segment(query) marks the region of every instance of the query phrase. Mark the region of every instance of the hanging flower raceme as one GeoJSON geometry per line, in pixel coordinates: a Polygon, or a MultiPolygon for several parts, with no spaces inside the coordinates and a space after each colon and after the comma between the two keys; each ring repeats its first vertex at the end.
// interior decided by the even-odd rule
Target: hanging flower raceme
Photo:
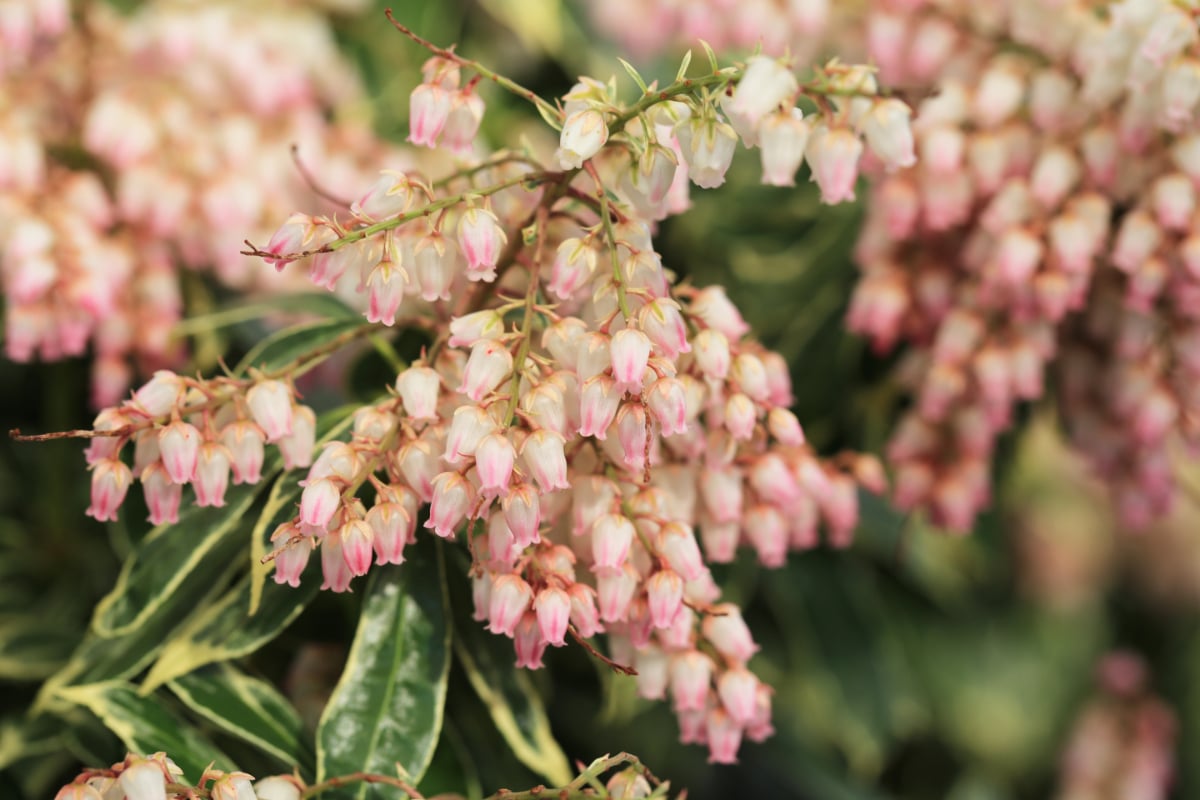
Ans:
{"type": "MultiPolygon", "coordinates": [[[[672,699],[685,742],[707,742],[713,761],[733,762],[741,740],[770,735],[770,692],[747,667],[757,647],[736,606],[723,602],[708,565],[732,560],[739,545],[751,546],[765,565],[781,565],[789,551],[850,543],[857,523],[856,475],[878,476],[869,458],[822,459],[808,446],[794,414],[788,365],[751,338],[749,326],[722,289],[677,286],[653,244],[651,222],[686,208],[686,181],[705,188],[721,184],[738,142],[761,141],[778,115],[850,141],[853,158],[792,142],[791,171],[804,151],[830,203],[851,197],[863,132],[857,118],[877,110],[887,133],[867,133],[880,158],[903,161],[899,101],[879,99],[868,70],[833,64],[802,86],[784,61],[758,56],[745,66],[673,83],[630,104],[618,102],[615,84],[583,78],[558,107],[537,98],[542,115],[561,124],[560,147],[548,164],[508,150],[469,159],[454,171],[429,177],[414,170],[386,170],[343,214],[287,217],[266,248],[249,251],[284,272],[306,271],[317,286],[356,284],[366,297],[367,332],[413,324],[432,332],[433,343],[397,376],[388,398],[357,410],[349,439],[326,441],[314,459],[312,414],[297,404],[288,378],[302,362],[251,377],[193,381],[163,372],[122,405],[101,414],[90,455],[95,477],[94,517],[110,519],[134,475],[144,482],[155,521],[174,519],[183,483],[196,483],[199,503],[219,501],[225,467],[241,482],[262,475],[264,443],[278,445],[286,468],[308,467],[295,515],[272,532],[275,581],[297,586],[310,559],[319,557],[324,587],[342,593],[375,564],[403,563],[406,547],[423,534],[460,542],[470,552],[476,619],[512,641],[518,666],[540,668],[546,649],[579,640],[617,669],[636,674],[641,694],[672,699]],[[794,105],[806,93],[822,100],[810,124],[794,105]],[[136,443],[132,470],[120,455],[128,441],[136,443]],[[605,633],[603,649],[588,641],[605,633]]],[[[430,147],[445,144],[444,95],[458,91],[460,72],[474,71],[528,99],[532,94],[479,64],[425,43],[397,22],[398,29],[435,51],[413,100],[412,141],[430,147]]],[[[787,182],[776,158],[768,182],[787,182]]]]}

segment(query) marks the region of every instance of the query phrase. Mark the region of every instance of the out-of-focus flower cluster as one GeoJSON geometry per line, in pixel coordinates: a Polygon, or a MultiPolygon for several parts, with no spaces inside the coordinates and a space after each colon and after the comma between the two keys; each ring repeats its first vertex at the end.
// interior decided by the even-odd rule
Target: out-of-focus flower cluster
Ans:
{"type": "Polygon", "coordinates": [[[1126,651],[1107,655],[1097,670],[1098,692],[1077,718],[1060,766],[1059,800],[1099,800],[1103,798],[1118,797],[1158,800],[1168,796],[1174,773],[1174,754],[1177,724],[1173,713],[1148,687],[1146,666],[1139,657],[1126,651]]]}
{"type": "Polygon", "coordinates": [[[904,508],[922,506],[944,527],[967,531],[990,495],[990,460],[997,436],[1011,426],[1017,402],[1043,397],[1048,367],[1070,440],[1110,485],[1122,519],[1139,526],[1166,511],[1176,491],[1169,446],[1178,439],[1195,444],[1200,364],[1200,223],[1195,212],[1200,176],[1200,34],[1193,10],[1167,0],[1125,0],[1115,3],[1021,1],[1009,3],[878,2],[867,17],[868,46],[883,80],[921,98],[914,125],[919,163],[911,169],[875,176],[857,256],[864,272],[850,309],[849,325],[884,352],[902,341],[910,347],[898,373],[916,395],[887,448],[895,473],[895,503],[904,508]],[[915,32],[935,24],[944,32],[941,47],[919,47],[915,32]]]}
{"type": "Polygon", "coordinates": [[[179,364],[181,354],[169,331],[182,314],[181,270],[210,270],[222,283],[242,289],[265,285],[254,262],[239,255],[242,240],[295,208],[321,205],[291,160],[291,145],[334,193],[362,181],[362,163],[383,157],[386,151],[364,127],[327,121],[331,105],[359,96],[353,75],[337,51],[324,17],[298,6],[268,2],[147,3],[125,16],[105,3],[80,4],[73,12],[66,0],[21,0],[5,3],[0,28],[0,117],[0,271],[6,303],[5,353],[14,360],[57,359],[94,349],[92,397],[97,408],[118,402],[135,375],[179,364]]]}
{"type": "MultiPolygon", "coordinates": [[[[816,547],[822,526],[834,547],[849,544],[858,520],[857,485],[883,491],[882,469],[876,460],[848,454],[827,462],[813,453],[794,414],[788,366],[749,337],[749,327],[721,288],[678,287],[653,246],[653,222],[687,207],[688,184],[720,186],[739,140],[761,146],[766,181],[788,184],[806,157],[828,203],[850,199],[865,139],[875,161],[900,167],[913,160],[906,106],[877,96],[868,70],[834,64],[803,88],[784,62],[760,56],[746,64],[645,92],[633,106],[617,102],[614,86],[583,78],[557,108],[539,100],[543,114],[561,125],[560,146],[547,165],[530,155],[505,151],[473,159],[435,180],[413,171],[386,171],[341,215],[292,215],[257,254],[280,269],[303,270],[322,288],[351,284],[366,296],[366,319],[386,326],[420,324],[436,336],[427,353],[397,376],[391,398],[357,411],[350,440],[328,442],[309,468],[296,516],[273,532],[275,579],[295,586],[318,548],[326,588],[341,592],[374,564],[401,563],[419,525],[445,539],[464,539],[471,554],[477,619],[514,642],[518,666],[539,668],[546,646],[561,646],[607,633],[607,662],[636,673],[640,692],[651,699],[671,696],[686,742],[707,742],[713,761],[733,762],[743,735],[759,740],[770,733],[770,691],[746,667],[757,647],[736,606],[722,602],[707,565],[732,560],[739,545],[750,545],[765,565],[781,565],[789,550],[816,547]],[[822,109],[810,119],[794,106],[803,93],[822,109]]],[[[411,100],[411,142],[468,154],[484,110],[462,68],[493,78],[485,67],[424,43],[435,51],[411,100]]],[[[274,441],[272,420],[293,404],[283,383],[225,380],[190,385],[192,393],[251,390],[189,441],[216,443],[232,466],[238,459],[232,428],[274,441]]],[[[165,423],[166,403],[137,441],[156,442],[172,487],[182,483],[171,470],[184,421],[165,423]]],[[[142,394],[159,394],[153,382],[97,425],[136,411],[142,394]]],[[[111,516],[111,491],[101,491],[97,516],[111,516]]],[[[104,464],[119,464],[106,443],[104,464]]]]}
{"type": "Polygon", "coordinates": [[[611,0],[603,3],[586,3],[586,9],[593,23],[600,32],[618,42],[624,50],[637,57],[646,58],[694,46],[702,39],[719,51],[732,48],[748,51],[758,48],[770,55],[812,55],[814,43],[819,42],[829,26],[831,16],[838,10],[832,0],[695,0],[611,0]]]}

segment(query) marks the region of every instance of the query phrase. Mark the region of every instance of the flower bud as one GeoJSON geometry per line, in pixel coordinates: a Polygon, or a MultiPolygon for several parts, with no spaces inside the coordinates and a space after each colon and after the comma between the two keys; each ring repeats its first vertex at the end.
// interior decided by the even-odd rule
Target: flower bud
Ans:
{"type": "Polygon", "coordinates": [[[483,99],[471,89],[463,89],[453,95],[451,108],[442,131],[441,141],[443,146],[458,156],[468,156],[471,152],[473,143],[479,129],[485,109],[483,99]]]}
{"type": "Polygon", "coordinates": [[[540,430],[532,433],[526,438],[521,447],[521,459],[543,492],[551,492],[558,489],[571,488],[567,477],[567,466],[564,448],[564,440],[561,435],[547,430],[540,430]]]}
{"type": "Polygon", "coordinates": [[[467,515],[475,499],[474,488],[457,472],[442,472],[435,477],[432,483],[432,498],[430,504],[429,518],[423,527],[433,530],[439,537],[452,538],[458,526],[467,515]]]}
{"type": "MultiPolygon", "coordinates": [[[[414,196],[413,184],[406,174],[385,169],[367,191],[351,204],[350,211],[356,216],[372,220],[382,220],[402,214],[411,206],[414,196]]],[[[348,262],[344,260],[339,260],[339,275],[344,272],[348,262]]],[[[336,283],[336,277],[331,282],[327,276],[324,285],[332,290],[330,283],[336,283]]],[[[348,249],[344,247],[335,252],[348,249]]]]}
{"type": "Polygon", "coordinates": [[[446,89],[436,84],[423,83],[416,86],[410,96],[410,133],[407,140],[417,146],[435,147],[449,116],[451,109],[452,97],[446,89]]]}
{"type": "Polygon", "coordinates": [[[118,782],[126,800],[167,800],[166,788],[167,776],[161,764],[151,760],[134,757],[129,765],[119,773],[118,782]]]}
{"type": "Polygon", "coordinates": [[[680,380],[668,377],[658,379],[652,384],[646,394],[647,405],[659,424],[663,436],[687,433],[687,404],[685,386],[680,380]]]}
{"type": "Polygon", "coordinates": [[[342,554],[351,575],[356,577],[366,574],[369,570],[372,561],[374,532],[371,526],[362,519],[354,519],[342,526],[339,532],[342,544],[342,554]]]}
{"type": "Polygon", "coordinates": [[[567,589],[571,604],[569,620],[581,637],[588,638],[603,630],[596,604],[596,591],[586,584],[572,583],[567,589]]]}
{"type": "Polygon", "coordinates": [[[179,419],[158,431],[157,435],[158,443],[163,466],[173,482],[183,484],[191,481],[196,469],[201,438],[199,431],[193,426],[179,419]]]}
{"type": "Polygon", "coordinates": [[[470,280],[491,282],[497,278],[495,269],[500,251],[507,238],[496,217],[491,211],[472,208],[468,208],[460,219],[458,226],[458,240],[460,249],[467,261],[467,275],[470,280]]]}
{"type": "Polygon", "coordinates": [[[706,708],[713,669],[712,660],[706,655],[696,650],[691,650],[675,655],[672,659],[670,667],[670,678],[673,706],[675,711],[701,711],[706,708]]]}
{"type": "Polygon", "coordinates": [[[584,108],[568,115],[561,131],[560,146],[555,155],[561,170],[579,169],[584,162],[596,154],[606,144],[608,137],[608,126],[601,111],[589,108],[584,108]]]}
{"type": "Polygon", "coordinates": [[[762,120],[758,129],[763,184],[775,186],[794,186],[796,173],[803,161],[811,130],[810,124],[805,120],[801,109],[793,107],[771,113],[762,120]]]}
{"type": "Polygon", "coordinates": [[[403,550],[408,538],[408,534],[415,522],[405,507],[399,503],[379,502],[366,513],[365,521],[371,528],[373,534],[371,538],[377,565],[400,564],[404,562],[403,550]]]}
{"type": "MultiPolygon", "coordinates": [[[[515,457],[513,446],[506,433],[494,432],[482,438],[475,450],[476,467],[480,482],[480,492],[483,497],[495,497],[507,493],[513,469],[515,457]]],[[[565,471],[565,459],[563,465],[565,471]]]]}
{"type": "Polygon", "coordinates": [[[540,503],[538,494],[530,484],[522,483],[514,487],[503,499],[502,506],[504,518],[510,530],[516,547],[521,549],[540,541],[539,529],[541,520],[540,503]]]}
{"type": "Polygon", "coordinates": [[[683,599],[684,583],[679,574],[668,568],[657,572],[646,581],[647,600],[651,624],[656,629],[669,628],[682,607],[683,599]]]}
{"type": "MultiPolygon", "coordinates": [[[[596,268],[597,258],[596,249],[577,238],[568,238],[558,246],[552,268],[551,278],[547,286],[548,291],[562,300],[568,299],[590,280],[596,268]]],[[[548,337],[555,325],[546,331],[548,337]]],[[[571,364],[573,360],[560,360],[571,364]]]]}
{"type": "Polygon", "coordinates": [[[451,334],[448,344],[452,347],[470,347],[482,340],[493,340],[499,338],[504,332],[504,324],[502,316],[495,310],[490,309],[476,312],[452,319],[449,328],[451,334]]]}
{"type": "Polygon", "coordinates": [[[336,530],[324,536],[320,544],[323,581],[321,588],[340,593],[348,591],[353,577],[346,559],[343,553],[340,531],[336,530]]]}
{"type": "Polygon", "coordinates": [[[592,544],[593,562],[592,571],[598,574],[622,569],[629,554],[635,533],[634,524],[623,515],[609,513],[598,518],[592,528],[592,544]]]}
{"type": "Polygon", "coordinates": [[[640,582],[640,577],[633,566],[627,563],[620,568],[601,572],[596,576],[599,617],[606,622],[618,622],[626,618],[635,592],[640,582]]]}
{"type": "Polygon", "coordinates": [[[186,387],[182,378],[169,370],[160,370],[154,373],[153,378],[133,394],[133,407],[147,416],[156,418],[167,415],[182,400],[186,387]]]}
{"type": "Polygon", "coordinates": [[[875,101],[860,123],[868,144],[873,152],[889,171],[909,167],[916,163],[913,134],[910,123],[911,109],[902,101],[892,98],[888,98],[875,101]]]}
{"type": "Polygon", "coordinates": [[[532,588],[520,576],[513,574],[503,574],[496,577],[491,588],[488,609],[489,630],[494,633],[506,635],[512,639],[518,624],[533,600],[532,588]]]}
{"type": "Polygon", "coordinates": [[[123,502],[132,481],[132,473],[129,467],[115,457],[95,462],[92,468],[91,491],[91,501],[86,514],[101,522],[117,520],[117,511],[123,502]]]}
{"type": "Polygon", "coordinates": [[[736,755],[742,739],[742,727],[728,715],[722,707],[712,707],[706,712],[705,721],[706,738],[710,753],[708,759],[709,763],[722,764],[737,764],[736,755]]]}
{"type": "Polygon", "coordinates": [[[829,129],[825,124],[818,124],[812,131],[806,148],[805,155],[811,169],[813,179],[820,188],[822,202],[830,205],[855,200],[855,184],[858,173],[858,162],[863,150],[862,142],[850,130],[843,128],[829,129]]]}
{"type": "Polygon", "coordinates": [[[740,663],[746,663],[760,648],[755,644],[738,608],[731,603],[723,603],[713,608],[713,613],[705,616],[702,625],[702,633],[720,653],[740,663]]]}
{"type": "Polygon", "coordinates": [[[592,436],[600,440],[606,439],[608,428],[612,423],[616,415],[620,401],[620,395],[617,390],[613,379],[605,375],[597,375],[586,380],[582,387],[580,398],[580,416],[581,422],[578,432],[580,436],[592,436]]]}
{"type": "Polygon", "coordinates": [[[676,129],[688,167],[688,176],[691,182],[702,188],[716,188],[723,184],[737,145],[738,136],[731,126],[718,120],[695,117],[685,122],[676,129]]]}
{"type": "Polygon", "coordinates": [[[793,412],[785,408],[776,407],[768,413],[767,422],[768,430],[775,439],[785,446],[801,446],[805,444],[806,438],[800,423],[793,412]]]}
{"type": "Polygon", "coordinates": [[[296,783],[295,779],[290,776],[271,776],[256,781],[253,787],[258,800],[301,800],[301,789],[296,783]]]}
{"type": "Polygon", "coordinates": [[[546,587],[538,593],[533,603],[541,636],[549,644],[557,647],[566,645],[564,639],[569,621],[571,606],[571,599],[567,592],[558,588],[546,587]]]}
{"type": "Polygon", "coordinates": [[[616,333],[612,338],[610,347],[612,374],[620,389],[640,393],[643,377],[645,373],[652,344],[648,336],[641,331],[627,328],[616,333]]]}
{"type": "Polygon", "coordinates": [[[321,478],[316,480],[309,480],[303,491],[301,497],[299,518],[302,524],[324,529],[331,520],[341,505],[341,491],[337,482],[330,478],[321,478]]]}
{"type": "Polygon", "coordinates": [[[306,467],[311,464],[316,435],[316,416],[310,407],[295,404],[292,408],[292,418],[291,433],[280,438],[276,443],[282,457],[284,468],[289,469],[306,467]]]}
{"type": "Polygon", "coordinates": [[[729,114],[739,116],[752,129],[763,117],[785,103],[791,104],[798,89],[798,84],[793,72],[776,59],[765,56],[755,56],[749,59],[741,79],[738,83],[729,106],[729,114]]]}
{"type": "Polygon", "coordinates": [[[723,381],[728,373],[731,359],[728,339],[721,333],[713,329],[706,329],[699,332],[694,338],[692,343],[694,356],[697,365],[707,378],[716,381],[723,381]]]}
{"type": "MultiPolygon", "coordinates": [[[[406,369],[397,376],[396,389],[401,399],[406,414],[412,419],[417,420],[436,419],[440,385],[440,377],[436,371],[426,366],[413,366],[406,369]]],[[[451,322],[451,329],[453,333],[454,322],[451,322]]]]}
{"type": "Polygon", "coordinates": [[[291,392],[285,384],[279,381],[269,380],[256,383],[247,393],[246,400],[252,417],[263,431],[268,442],[275,442],[291,432],[292,420],[292,403],[291,392]]]}
{"type": "Polygon", "coordinates": [[[662,527],[658,533],[657,546],[659,551],[672,570],[680,575],[684,581],[692,581],[702,576],[707,570],[693,531],[689,526],[681,522],[670,522],[662,527]]]}
{"type": "Polygon", "coordinates": [[[226,447],[215,442],[206,442],[200,449],[193,479],[197,505],[202,507],[206,506],[221,507],[225,505],[224,497],[228,486],[230,467],[229,453],[226,447]]]}

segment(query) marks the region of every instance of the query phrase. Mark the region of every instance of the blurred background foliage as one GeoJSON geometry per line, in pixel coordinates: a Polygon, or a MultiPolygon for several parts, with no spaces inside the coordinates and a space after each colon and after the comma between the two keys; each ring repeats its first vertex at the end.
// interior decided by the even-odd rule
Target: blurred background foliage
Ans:
{"type": "MultiPolygon", "coordinates": [[[[872,798],[1010,800],[1051,796],[1059,755],[1080,707],[1093,693],[1093,669],[1100,655],[1118,646],[1141,653],[1180,723],[1179,753],[1200,747],[1200,628],[1200,530],[1192,501],[1166,522],[1135,537],[1116,530],[1102,492],[1061,448],[1049,411],[1033,409],[999,455],[995,508],[969,537],[952,538],[865,495],[859,539],[849,551],[814,550],[777,571],[762,570],[749,555],[715,573],[764,645],[754,667],[775,689],[775,736],[764,745],[744,745],[739,768],[709,767],[702,748],[679,746],[668,707],[636,698],[633,680],[612,674],[574,646],[549,653],[547,670],[512,675],[509,646],[465,618],[465,580],[451,567],[451,613],[461,618],[447,682],[447,716],[422,791],[480,793],[544,783],[563,757],[586,762],[603,752],[631,751],[698,800],[729,796],[864,800],[872,798]]],[[[81,763],[106,764],[122,753],[112,703],[51,701],[42,681],[81,683],[80,673],[142,687],[150,658],[245,578],[241,550],[268,499],[255,497],[233,552],[210,566],[187,603],[167,611],[142,640],[86,637],[94,606],[115,584],[122,561],[148,532],[133,496],[120,524],[99,525],[86,518],[87,479],[78,442],[16,445],[0,443],[0,797],[43,798],[81,763]]],[[[855,273],[851,253],[861,210],[821,207],[807,182],[794,191],[758,186],[754,155],[743,153],[719,192],[693,191],[694,209],[664,224],[658,242],[666,265],[697,285],[724,284],[764,342],[781,351],[792,366],[798,413],[812,441],[826,454],[850,447],[878,452],[903,400],[886,378],[888,367],[841,327],[855,273]]],[[[247,681],[295,710],[283,714],[290,739],[274,749],[221,728],[187,697],[186,675],[148,694],[120,695],[121,702],[148,702],[186,737],[193,735],[251,772],[279,771],[288,746],[311,760],[313,730],[346,660],[366,588],[348,596],[309,593],[280,618],[278,635],[202,675],[247,681]]],[[[402,0],[390,3],[398,18],[434,42],[449,43],[548,96],[562,94],[579,74],[620,74],[615,51],[590,34],[582,8],[555,0],[402,0]]],[[[407,130],[407,99],[425,55],[390,29],[378,4],[360,15],[336,18],[337,37],[364,75],[369,103],[341,112],[370,117],[381,134],[401,141],[407,130]]],[[[83,363],[23,366],[0,361],[0,412],[8,428],[42,431],[76,427],[88,421],[83,363]]],[[[486,86],[485,134],[495,143],[549,135],[526,107],[486,86]]],[[[218,328],[194,327],[195,368],[212,369],[216,353],[244,353],[265,335],[262,322],[249,321],[218,328]]],[[[390,379],[387,359],[368,348],[349,356],[352,399],[369,399],[390,379]]],[[[192,312],[220,309],[239,301],[197,281],[187,296],[192,312]]],[[[1178,797],[1200,797],[1200,762],[1179,757],[1178,797]]],[[[328,410],[344,399],[316,373],[305,387],[310,403],[328,410]]],[[[646,76],[670,77],[674,62],[638,64],[646,76]]],[[[418,352],[420,337],[402,337],[395,345],[401,356],[418,352]]]]}

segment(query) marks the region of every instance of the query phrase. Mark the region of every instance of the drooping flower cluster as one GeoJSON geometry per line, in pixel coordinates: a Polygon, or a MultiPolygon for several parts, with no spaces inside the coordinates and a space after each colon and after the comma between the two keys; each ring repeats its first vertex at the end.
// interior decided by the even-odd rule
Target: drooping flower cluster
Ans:
{"type": "Polygon", "coordinates": [[[1060,785],[1056,797],[1062,800],[1100,800],[1112,797],[1135,797],[1141,800],[1158,800],[1169,796],[1174,773],[1174,754],[1177,724],[1173,712],[1148,688],[1145,664],[1135,655],[1124,651],[1107,655],[1097,670],[1098,694],[1084,709],[1076,721],[1060,765],[1060,785]]]}
{"type": "Polygon", "coordinates": [[[240,256],[241,242],[292,209],[322,205],[292,160],[290,145],[333,193],[362,182],[362,165],[389,153],[365,128],[325,120],[332,104],[358,96],[356,85],[321,16],[289,3],[147,3],[125,16],[105,3],[81,4],[74,16],[65,1],[18,0],[4,4],[0,33],[0,277],[6,302],[5,354],[13,360],[57,359],[94,350],[92,398],[97,408],[117,403],[137,373],[179,365],[181,351],[169,333],[183,312],[182,270],[210,270],[220,282],[242,289],[281,285],[263,281],[254,261],[240,256]]]}
{"type": "Polygon", "coordinates": [[[86,513],[99,521],[115,520],[134,478],[141,482],[152,525],[176,523],[184,485],[192,484],[196,506],[223,506],[231,477],[233,484],[257,484],[262,476],[266,443],[277,445],[284,468],[305,467],[312,463],[316,419],[311,409],[296,402],[294,389],[280,380],[219,378],[204,381],[185,378],[163,369],[120,406],[103,410],[94,421],[95,436],[85,455],[92,474],[91,503],[86,513]],[[121,457],[126,444],[134,445],[131,466],[121,457]]]}
{"type": "Polygon", "coordinates": [[[882,80],[923,98],[914,125],[919,165],[873,179],[867,221],[856,251],[864,275],[852,302],[848,324],[884,352],[903,340],[910,347],[899,373],[916,396],[887,448],[895,470],[895,502],[903,508],[922,506],[946,528],[966,531],[989,498],[990,460],[997,436],[1011,425],[1016,403],[1043,397],[1049,368],[1069,438],[1109,483],[1125,523],[1140,526],[1166,510],[1176,490],[1168,445],[1178,437],[1194,444],[1200,370],[1200,228],[1195,208],[1200,180],[1200,32],[1193,11],[1167,0],[1124,0],[1114,3],[1020,1],[1011,3],[879,2],[869,14],[868,41],[882,80]],[[943,32],[938,47],[921,47],[916,32],[935,26],[943,32]]]}
{"type": "MultiPolygon", "coordinates": [[[[788,406],[792,398],[787,364],[748,337],[749,327],[720,288],[678,287],[653,246],[651,223],[687,207],[687,183],[709,188],[721,184],[739,138],[768,152],[772,125],[793,125],[788,165],[767,168],[773,182],[788,183],[807,156],[829,203],[850,199],[865,136],[877,160],[903,166],[912,158],[906,113],[881,112],[880,126],[864,120],[878,110],[903,107],[877,96],[868,70],[834,65],[804,88],[780,61],[758,56],[746,65],[646,92],[632,107],[617,102],[614,87],[586,78],[544,115],[561,120],[560,144],[548,167],[531,156],[504,151],[433,180],[414,172],[388,171],[340,217],[293,215],[258,254],[279,269],[303,267],[319,287],[354,281],[367,296],[367,320],[392,326],[419,319],[438,336],[425,355],[398,375],[392,398],[357,412],[352,438],[328,443],[308,471],[296,516],[274,532],[275,579],[295,586],[314,550],[319,548],[325,588],[343,592],[373,564],[400,563],[419,526],[440,537],[465,540],[471,554],[477,619],[513,640],[519,666],[539,668],[546,648],[607,633],[607,661],[637,672],[640,693],[651,698],[671,697],[686,741],[707,742],[713,761],[733,761],[743,735],[758,739],[770,734],[770,691],[745,666],[757,648],[736,606],[721,602],[707,564],[731,561],[739,544],[751,545],[765,565],[780,565],[789,550],[814,547],[822,524],[832,545],[848,545],[857,523],[857,483],[882,490],[882,470],[872,459],[847,456],[834,463],[816,457],[788,406]],[[825,110],[809,121],[793,107],[801,92],[820,97],[825,110]]],[[[461,95],[459,70],[486,68],[423,42],[435,53],[412,97],[411,141],[455,149],[459,126],[477,126],[479,106],[461,95]]]]}

